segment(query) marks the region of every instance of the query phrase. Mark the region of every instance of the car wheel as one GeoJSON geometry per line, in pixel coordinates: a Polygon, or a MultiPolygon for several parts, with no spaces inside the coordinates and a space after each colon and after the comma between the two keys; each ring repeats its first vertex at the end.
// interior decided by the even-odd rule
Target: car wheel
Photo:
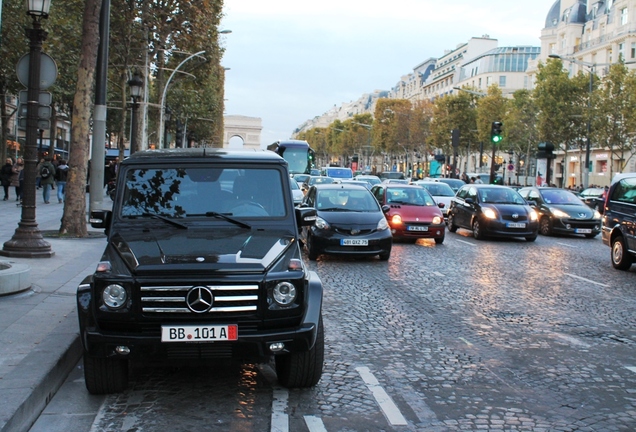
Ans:
{"type": "Polygon", "coordinates": [[[319,255],[319,253],[309,232],[306,238],[306,243],[308,254],[308,258],[313,261],[317,259],[319,255]]]}
{"type": "Polygon", "coordinates": [[[298,388],[311,387],[318,383],[322,374],[324,359],[324,330],[321,316],[318,323],[317,336],[314,346],[310,350],[303,352],[297,352],[275,356],[275,363],[276,371],[279,383],[285,387],[290,388],[298,388]]]}
{"type": "Polygon", "coordinates": [[[478,219],[475,219],[473,223],[472,229],[473,231],[473,237],[478,240],[480,240],[484,238],[484,236],[481,229],[480,223],[478,219]]]}
{"type": "Polygon", "coordinates": [[[611,259],[613,267],[620,270],[626,270],[630,268],[632,264],[632,260],[627,249],[624,238],[619,235],[612,240],[611,249],[611,259]]]}
{"type": "Polygon", "coordinates": [[[537,239],[537,235],[532,235],[534,236],[528,236],[525,238],[527,242],[533,242],[537,239]]]}
{"type": "Polygon", "coordinates": [[[552,234],[552,230],[550,222],[550,219],[546,216],[545,216],[541,218],[540,223],[539,230],[540,234],[545,236],[549,236],[552,234]]]}
{"type": "Polygon", "coordinates": [[[436,244],[442,244],[444,241],[445,237],[439,237],[441,238],[436,238],[434,239],[436,244]]]}
{"type": "Polygon", "coordinates": [[[449,214],[447,223],[449,231],[454,233],[455,232],[456,232],[458,227],[454,224],[454,216],[451,214],[449,214]]]}
{"type": "Polygon", "coordinates": [[[84,368],[85,384],[89,393],[96,395],[122,392],[128,387],[128,361],[119,359],[92,357],[85,352],[83,358],[84,368]]]}

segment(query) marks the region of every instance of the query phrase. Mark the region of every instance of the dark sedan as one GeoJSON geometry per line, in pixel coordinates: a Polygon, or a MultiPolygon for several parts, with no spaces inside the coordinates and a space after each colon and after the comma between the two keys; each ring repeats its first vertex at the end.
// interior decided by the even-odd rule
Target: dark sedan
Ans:
{"type": "Polygon", "coordinates": [[[448,218],[448,231],[455,232],[459,227],[472,230],[474,239],[482,239],[488,236],[497,237],[522,237],[531,242],[536,240],[538,233],[538,215],[515,190],[505,186],[482,184],[467,184],[459,189],[456,195],[452,200],[448,218]]]}
{"type": "Polygon", "coordinates": [[[381,260],[389,260],[392,246],[392,235],[384,213],[389,208],[383,209],[368,189],[363,186],[343,183],[321,184],[312,186],[305,197],[302,206],[312,207],[317,209],[317,215],[315,225],[303,228],[302,238],[307,249],[309,260],[315,260],[322,254],[371,256],[378,255],[381,260]]]}
{"type": "Polygon", "coordinates": [[[583,202],[591,208],[597,210],[601,208],[604,202],[605,192],[606,194],[606,189],[602,188],[592,187],[593,188],[588,188],[581,191],[578,196],[583,202]]]}
{"type": "Polygon", "coordinates": [[[601,216],[599,212],[589,207],[573,193],[564,189],[548,187],[526,187],[519,191],[522,197],[528,201],[537,212],[539,216],[540,226],[539,231],[542,235],[563,234],[581,234],[588,238],[596,237],[601,231],[601,216]]]}

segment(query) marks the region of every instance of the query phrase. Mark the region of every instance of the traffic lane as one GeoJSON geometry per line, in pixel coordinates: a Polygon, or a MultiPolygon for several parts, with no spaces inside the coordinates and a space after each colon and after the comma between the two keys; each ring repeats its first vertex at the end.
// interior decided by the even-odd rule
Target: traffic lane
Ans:
{"type": "MultiPolygon", "coordinates": [[[[340,334],[374,335],[352,343],[358,351],[384,371],[393,370],[398,377],[408,377],[403,384],[419,381],[419,386],[412,386],[419,396],[435,402],[432,406],[438,417],[465,421],[496,403],[499,409],[489,414],[494,421],[502,412],[514,417],[531,417],[536,428],[548,419],[551,425],[594,417],[594,410],[589,401],[613,401],[615,405],[598,404],[598,409],[609,408],[624,424],[634,417],[619,407],[630,405],[629,396],[613,394],[613,386],[633,386],[634,378],[628,368],[633,358],[633,322],[625,310],[634,310],[633,292],[622,292],[567,276],[562,269],[565,247],[548,240],[542,249],[524,241],[479,242],[476,248],[463,247],[450,235],[442,246],[395,244],[391,259],[385,268],[377,261],[342,262],[325,258],[315,263],[328,288],[325,307],[342,317],[340,334]],[[356,267],[358,284],[347,283],[336,275],[353,272],[338,269],[356,267]],[[404,352],[424,362],[407,362],[413,369],[396,366],[403,360],[393,358],[404,352]],[[561,412],[561,403],[585,409],[571,414],[570,407],[561,412]],[[602,369],[589,371],[582,358],[602,369]],[[468,402],[469,408],[456,406],[460,397],[468,402]],[[382,270],[370,281],[374,266],[382,270]],[[535,399],[535,404],[528,409],[527,398],[535,399]],[[470,388],[464,388],[457,383],[464,383],[470,388]],[[339,300],[346,306],[338,308],[339,300]],[[542,379],[530,379],[538,374],[542,379]]],[[[599,414],[601,423],[612,427],[614,420],[599,414]]],[[[581,259],[576,268],[583,270],[588,263],[581,259]]],[[[387,382],[396,382],[390,376],[378,373],[387,382]]]]}

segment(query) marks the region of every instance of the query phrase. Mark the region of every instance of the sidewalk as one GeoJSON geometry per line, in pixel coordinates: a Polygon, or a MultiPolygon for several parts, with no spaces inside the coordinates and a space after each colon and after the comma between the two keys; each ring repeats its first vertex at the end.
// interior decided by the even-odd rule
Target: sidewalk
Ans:
{"type": "MultiPolygon", "coordinates": [[[[36,193],[36,222],[45,239],[56,254],[50,258],[17,258],[0,256],[0,262],[28,265],[30,269],[31,288],[23,292],[0,297],[0,421],[0,432],[27,431],[77,362],[81,356],[75,298],[76,288],[83,278],[94,271],[106,244],[102,230],[94,230],[89,226],[90,237],[82,239],[60,239],[47,234],[59,230],[64,205],[58,203],[53,190],[50,204],[44,204],[40,189],[36,193]]],[[[16,206],[14,188],[11,187],[9,201],[0,201],[0,250],[3,243],[12,238],[21,216],[21,207],[16,206]]]]}

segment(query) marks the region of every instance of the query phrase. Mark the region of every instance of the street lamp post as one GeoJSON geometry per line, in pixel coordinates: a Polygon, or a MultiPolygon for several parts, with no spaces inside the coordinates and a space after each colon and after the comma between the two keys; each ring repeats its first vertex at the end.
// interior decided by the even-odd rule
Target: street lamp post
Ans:
{"type": "Polygon", "coordinates": [[[128,82],[130,89],[132,100],[131,131],[130,146],[130,153],[131,155],[137,151],[137,113],[139,105],[139,100],[142,94],[143,88],[143,82],[141,78],[136,71],[128,82]]]}
{"type": "Polygon", "coordinates": [[[589,78],[589,86],[588,109],[587,131],[585,155],[585,167],[583,179],[583,185],[585,189],[589,186],[590,164],[591,140],[591,102],[593,91],[593,77],[597,64],[587,63],[574,58],[560,56],[556,54],[551,54],[547,57],[568,61],[579,65],[588,68],[589,78]]]}
{"type": "Polygon", "coordinates": [[[163,140],[166,144],[167,147],[169,144],[167,141],[168,136],[169,124],[171,117],[172,112],[171,112],[170,108],[166,106],[165,109],[164,118],[165,122],[164,123],[163,140]]]}
{"type": "Polygon", "coordinates": [[[3,249],[0,255],[13,257],[34,258],[51,258],[54,254],[49,243],[44,240],[38,228],[36,219],[35,188],[37,157],[38,117],[42,42],[47,38],[47,32],[42,29],[40,20],[48,18],[50,6],[50,0],[27,0],[27,14],[31,16],[33,28],[26,31],[30,44],[29,61],[26,141],[24,149],[24,179],[22,191],[22,198],[21,219],[12,238],[3,244],[3,249]]]}

